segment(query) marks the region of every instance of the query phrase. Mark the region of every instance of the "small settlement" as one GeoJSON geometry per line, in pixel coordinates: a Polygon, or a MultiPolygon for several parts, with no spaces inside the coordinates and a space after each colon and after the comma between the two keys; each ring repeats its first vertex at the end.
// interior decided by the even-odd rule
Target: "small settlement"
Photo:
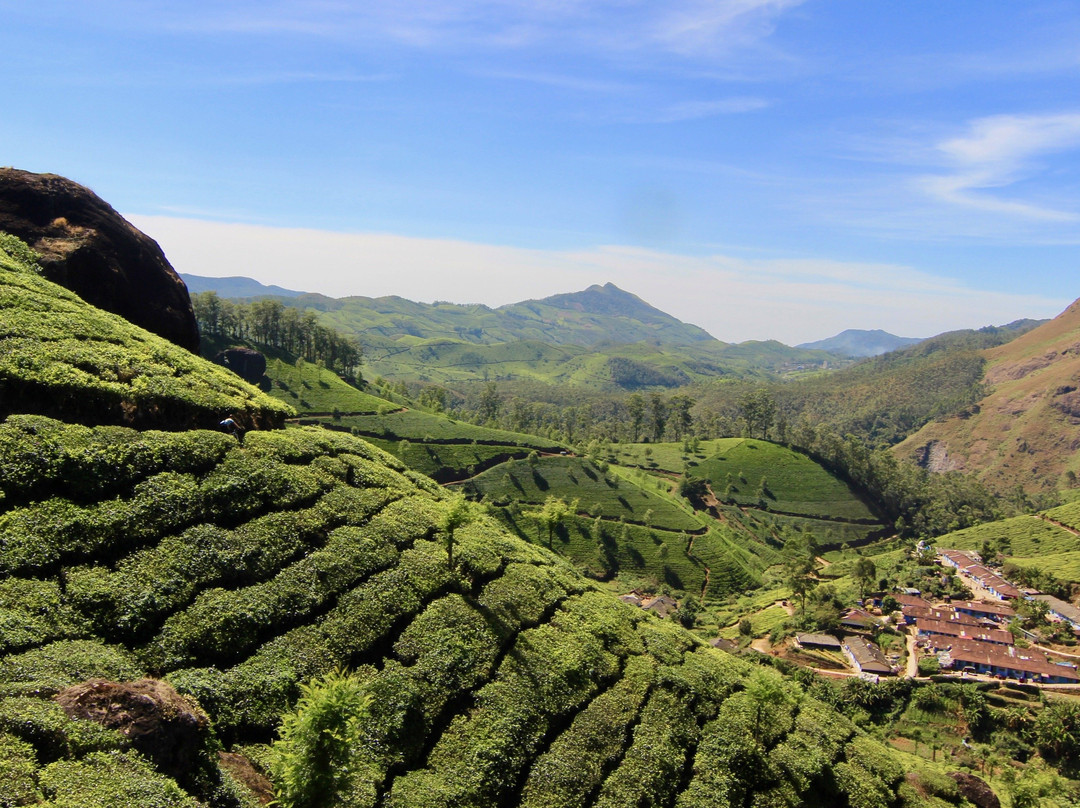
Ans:
{"type": "MultiPolygon", "coordinates": [[[[909,635],[909,648],[917,659],[909,660],[907,672],[914,676],[918,658],[935,657],[942,670],[972,676],[980,675],[1037,684],[1080,684],[1080,672],[1074,658],[1062,659],[1022,641],[1019,646],[1009,623],[1016,617],[1015,604],[1022,597],[1046,602],[1049,620],[1068,623],[1080,638],[1080,608],[1052,596],[1021,589],[984,564],[975,553],[953,550],[938,550],[938,563],[952,568],[974,595],[974,600],[930,602],[918,590],[902,589],[892,596],[901,608],[894,627],[909,635]]],[[[884,596],[878,595],[868,600],[864,608],[848,609],[840,619],[840,637],[823,633],[796,634],[794,646],[800,650],[842,655],[852,671],[867,678],[902,674],[896,653],[888,657],[871,639],[891,618],[878,612],[884,596]]]]}
{"type": "Polygon", "coordinates": [[[918,648],[929,654],[935,654],[944,669],[1045,684],[1079,684],[1080,678],[1077,666],[1070,662],[1052,660],[1045,652],[1031,647],[1016,647],[1013,633],[1005,628],[1016,612],[1008,604],[1024,597],[1047,601],[1050,618],[1070,623],[1074,629],[1080,628],[1080,609],[1051,596],[1033,592],[1025,592],[985,566],[976,554],[957,550],[939,550],[938,557],[941,564],[952,568],[983,599],[934,606],[920,598],[903,596],[899,599],[906,624],[915,626],[918,648]]]}
{"type": "MultiPolygon", "coordinates": [[[[1080,639],[1080,608],[1053,596],[1019,588],[983,563],[976,553],[941,548],[936,556],[941,565],[952,568],[975,595],[974,600],[934,603],[924,598],[918,590],[902,589],[893,596],[901,610],[894,627],[909,634],[916,658],[935,656],[942,670],[968,675],[980,675],[1037,684],[1080,684],[1079,657],[1062,660],[1024,642],[1017,646],[1014,631],[1008,626],[1017,613],[1011,604],[1023,598],[1046,602],[1048,620],[1069,624],[1080,639]]],[[[854,673],[871,678],[901,674],[899,653],[886,654],[871,639],[892,618],[880,615],[881,595],[877,595],[862,608],[850,608],[840,617],[840,637],[825,633],[804,633],[795,635],[794,648],[825,653],[837,660],[844,658],[854,673]]],[[[635,589],[619,599],[665,618],[675,615],[678,603],[667,595],[652,595],[635,589]]],[[[738,649],[737,643],[717,638],[712,645],[727,650],[738,649]]],[[[910,659],[908,670],[913,676],[917,664],[910,659]]]]}

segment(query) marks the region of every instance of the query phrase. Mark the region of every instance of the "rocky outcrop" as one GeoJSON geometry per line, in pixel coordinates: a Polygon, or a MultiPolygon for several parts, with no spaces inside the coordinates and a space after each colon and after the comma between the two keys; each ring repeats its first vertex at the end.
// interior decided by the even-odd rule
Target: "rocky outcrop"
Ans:
{"type": "Polygon", "coordinates": [[[210,738],[210,722],[204,712],[191,700],[181,695],[167,682],[154,679],[144,679],[121,683],[102,680],[92,680],[69,687],[58,694],[56,700],[70,717],[92,720],[124,735],[138,751],[147,756],[162,773],[181,780],[197,766],[197,761],[208,750],[210,738]]]}
{"type": "Polygon", "coordinates": [[[244,347],[232,347],[219,352],[212,360],[217,364],[230,369],[246,381],[255,385],[259,385],[265,375],[267,364],[265,356],[256,350],[244,347]]]}
{"type": "Polygon", "coordinates": [[[33,173],[11,168],[0,168],[0,230],[19,237],[41,255],[40,263],[46,277],[72,291],[96,307],[108,310],[193,352],[198,352],[199,333],[186,286],[167,260],[157,243],[125,220],[114,209],[86,187],[57,175],[33,173]]]}
{"type": "Polygon", "coordinates": [[[948,774],[958,785],[962,796],[978,808],[1000,808],[1000,800],[987,783],[975,775],[965,772],[956,771],[948,774]]]}
{"type": "Polygon", "coordinates": [[[947,443],[941,441],[934,440],[916,449],[912,455],[919,465],[934,473],[942,473],[959,470],[962,466],[949,456],[947,443]]]}

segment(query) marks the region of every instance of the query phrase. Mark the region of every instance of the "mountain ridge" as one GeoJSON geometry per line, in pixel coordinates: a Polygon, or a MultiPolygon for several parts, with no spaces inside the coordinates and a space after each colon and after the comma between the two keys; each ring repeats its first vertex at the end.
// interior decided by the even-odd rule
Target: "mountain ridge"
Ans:
{"type": "Polygon", "coordinates": [[[1067,472],[1080,473],[1080,397],[1076,384],[1080,376],[1080,299],[1053,319],[1004,344],[981,351],[986,363],[983,382],[988,392],[964,412],[947,419],[931,422],[895,447],[895,451],[938,471],[960,470],[971,473],[998,491],[1014,490],[1018,486],[1029,492],[1046,491],[1068,487],[1067,472]]]}

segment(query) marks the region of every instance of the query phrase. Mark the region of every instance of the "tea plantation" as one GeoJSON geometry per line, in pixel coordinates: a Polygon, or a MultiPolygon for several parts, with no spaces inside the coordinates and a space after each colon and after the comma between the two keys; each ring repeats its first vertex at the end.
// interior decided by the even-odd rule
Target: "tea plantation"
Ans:
{"type": "Polygon", "coordinates": [[[168,429],[214,426],[228,415],[249,426],[280,426],[293,409],[243,382],[234,374],[129,323],[118,316],[90,306],[69,291],[42,278],[0,246],[0,415],[16,412],[35,412],[81,422],[125,424],[168,429]]]}
{"type": "Polygon", "coordinates": [[[192,795],[219,805],[246,804],[240,787],[211,766],[183,790],[151,768],[122,735],[65,715],[50,697],[84,679],[162,677],[199,702],[224,746],[267,744],[305,681],[344,665],[354,670],[374,699],[363,725],[362,768],[351,788],[355,805],[744,805],[753,793],[776,805],[843,804],[842,791],[877,794],[877,802],[857,796],[852,805],[887,804],[902,775],[896,761],[837,714],[804,696],[796,685],[707,647],[671,624],[615,601],[545,549],[511,537],[482,514],[455,532],[452,564],[440,525],[446,506],[434,485],[358,438],[312,428],[248,434],[244,445],[214,432],[164,433],[67,425],[37,416],[11,416],[0,428],[4,488],[0,548],[3,659],[0,663],[0,744],[9,776],[0,781],[0,802],[15,805],[22,794],[59,804],[193,805],[192,795]],[[762,676],[782,698],[758,698],[749,683],[762,676]],[[104,792],[127,795],[106,803],[104,792]]]}
{"type": "Polygon", "coordinates": [[[0,805],[101,808],[254,808],[258,784],[284,754],[270,746],[309,682],[345,669],[362,692],[362,710],[349,722],[350,762],[321,804],[415,808],[421,806],[850,806],[864,808],[923,804],[895,754],[777,672],[714,650],[670,622],[618,601],[549,550],[513,536],[476,504],[465,507],[433,482],[353,434],[316,428],[250,431],[242,442],[219,432],[184,428],[226,402],[275,415],[285,410],[195,357],[182,356],[21,269],[3,269],[0,318],[6,414],[0,429],[0,805]],[[14,408],[31,400],[55,400],[64,421],[14,408]],[[109,424],[108,413],[128,412],[130,424],[146,425],[145,407],[164,431],[109,424]],[[153,695],[165,705],[151,726],[137,717],[153,695]],[[57,320],[28,316],[34,310],[64,313],[57,320]],[[32,383],[39,398],[9,392],[32,383]],[[138,371],[126,381],[109,377],[119,369],[138,371]],[[153,396],[128,381],[145,377],[153,396]]]}

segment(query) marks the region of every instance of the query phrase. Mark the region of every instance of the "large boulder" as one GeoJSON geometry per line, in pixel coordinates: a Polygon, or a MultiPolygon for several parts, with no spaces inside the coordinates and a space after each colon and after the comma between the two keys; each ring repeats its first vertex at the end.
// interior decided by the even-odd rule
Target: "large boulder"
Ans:
{"type": "Polygon", "coordinates": [[[181,695],[167,682],[154,679],[143,679],[132,682],[114,682],[95,679],[66,688],[56,695],[56,699],[66,714],[73,718],[89,719],[122,733],[138,751],[147,756],[159,771],[174,778],[182,780],[198,767],[200,757],[204,757],[212,745],[209,718],[190,698],[181,695]]]}
{"type": "Polygon", "coordinates": [[[987,783],[980,778],[968,772],[955,771],[948,774],[958,785],[962,796],[978,808],[1000,808],[1000,800],[987,783]]]}
{"type": "Polygon", "coordinates": [[[57,175],[33,173],[11,168],[0,168],[0,230],[19,237],[41,255],[40,263],[47,278],[71,290],[96,307],[108,310],[193,352],[198,352],[199,334],[187,288],[155,241],[137,229],[88,188],[57,175]]]}

